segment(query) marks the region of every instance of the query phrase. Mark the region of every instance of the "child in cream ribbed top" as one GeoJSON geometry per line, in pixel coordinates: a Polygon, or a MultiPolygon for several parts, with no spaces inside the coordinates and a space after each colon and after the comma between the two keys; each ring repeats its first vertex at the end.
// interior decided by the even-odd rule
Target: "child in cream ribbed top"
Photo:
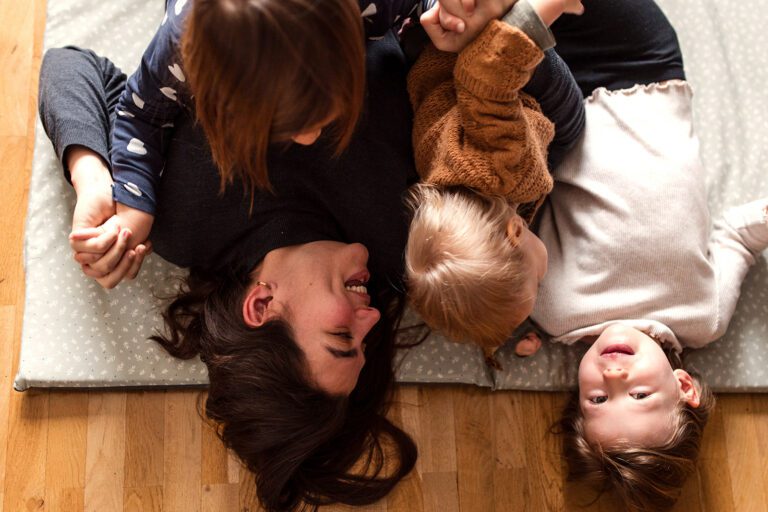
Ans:
{"type": "Polygon", "coordinates": [[[723,335],[735,309],[743,279],[758,254],[768,246],[768,197],[727,211],[721,219],[711,226],[698,140],[693,131],[690,87],[682,80],[612,92],[600,88],[586,101],[587,127],[582,140],[555,172],[556,186],[540,212],[538,234],[549,250],[548,273],[542,281],[532,319],[557,341],[572,343],[584,337],[600,335],[608,325],[618,322],[631,326],[680,351],[684,347],[701,347],[723,335]]]}

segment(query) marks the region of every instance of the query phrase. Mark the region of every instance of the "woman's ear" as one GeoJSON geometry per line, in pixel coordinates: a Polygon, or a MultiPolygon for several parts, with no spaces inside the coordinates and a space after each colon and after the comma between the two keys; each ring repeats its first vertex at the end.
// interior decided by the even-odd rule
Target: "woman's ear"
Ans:
{"type": "Polygon", "coordinates": [[[513,247],[517,247],[520,243],[524,228],[522,218],[516,214],[512,214],[507,223],[507,237],[513,247]]]}
{"type": "Polygon", "coordinates": [[[693,408],[699,408],[700,402],[699,389],[695,380],[685,371],[681,369],[677,369],[673,371],[678,383],[681,399],[693,408]]]}
{"type": "Polygon", "coordinates": [[[243,305],[243,318],[246,324],[250,327],[260,327],[273,316],[270,306],[273,299],[271,287],[266,283],[259,281],[254,283],[247,293],[243,305]]]}

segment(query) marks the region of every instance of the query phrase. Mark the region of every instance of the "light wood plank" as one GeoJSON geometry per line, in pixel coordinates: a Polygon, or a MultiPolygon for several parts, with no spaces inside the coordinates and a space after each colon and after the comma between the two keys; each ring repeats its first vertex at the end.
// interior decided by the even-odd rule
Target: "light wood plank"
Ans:
{"type": "MultiPolygon", "coordinates": [[[[26,193],[22,184],[28,177],[28,170],[25,166],[28,158],[28,139],[24,136],[2,136],[0,140],[0,160],[3,164],[4,170],[0,174],[0,190],[9,191],[3,198],[3,208],[0,208],[0,247],[8,248],[0,261],[0,306],[19,304],[19,315],[23,306],[22,236],[24,223],[24,217],[22,212],[26,212],[26,193]],[[14,176],[18,172],[23,176],[14,176]]],[[[15,324],[11,320],[10,325],[15,324]]]]}
{"type": "Polygon", "coordinates": [[[420,406],[418,411],[419,423],[421,471],[425,474],[433,472],[437,473],[456,472],[456,441],[454,423],[453,387],[440,386],[431,388],[419,388],[418,393],[420,406]]]}
{"type": "Polygon", "coordinates": [[[159,484],[158,486],[142,487],[134,488],[126,487],[124,491],[124,512],[162,512],[163,491],[163,487],[159,484]]]}
{"type": "Polygon", "coordinates": [[[0,46],[0,68],[9,79],[3,81],[3,92],[0,96],[0,137],[11,136],[20,136],[25,137],[28,133],[28,124],[30,117],[27,98],[32,74],[33,54],[35,47],[33,39],[35,35],[34,28],[35,11],[37,4],[33,2],[4,1],[0,5],[0,20],[4,20],[2,32],[2,46],[0,46]]]}
{"type": "Polygon", "coordinates": [[[492,439],[493,435],[493,424],[488,390],[477,388],[468,388],[454,398],[455,435],[456,439],[459,504],[461,512],[486,512],[494,510],[494,482],[493,473],[494,467],[492,439]]]}
{"type": "Polygon", "coordinates": [[[152,488],[163,484],[164,463],[165,393],[161,391],[154,392],[134,392],[128,393],[126,403],[125,488],[152,488]]]}
{"type": "Polygon", "coordinates": [[[85,510],[89,512],[118,511],[123,509],[125,466],[126,393],[93,393],[89,395],[88,411],[85,497],[85,510]]]}
{"type": "Polygon", "coordinates": [[[697,482],[699,486],[699,491],[702,496],[705,510],[734,510],[731,476],[729,471],[725,470],[725,462],[728,458],[728,453],[726,441],[726,432],[723,417],[722,407],[716,406],[705,430],[701,449],[697,482]]]}
{"type": "Polygon", "coordinates": [[[241,512],[263,512],[263,508],[259,504],[257,496],[255,481],[252,474],[244,467],[242,467],[239,486],[239,504],[241,512]]]}
{"type": "MultiPolygon", "coordinates": [[[[3,493],[5,479],[6,477],[7,443],[9,428],[9,408],[10,404],[7,398],[12,391],[13,366],[12,357],[14,350],[16,319],[17,308],[13,306],[0,306],[0,493],[3,493]]],[[[2,512],[2,500],[0,500],[0,512],[2,512]]]]}
{"type": "Polygon", "coordinates": [[[234,484],[225,483],[221,484],[207,484],[202,486],[202,495],[201,512],[211,512],[234,511],[238,510],[239,502],[239,484],[234,484]]]}
{"type": "Polygon", "coordinates": [[[10,392],[9,431],[7,442],[6,471],[4,486],[4,511],[39,510],[43,508],[45,501],[45,465],[47,445],[49,396],[49,392],[30,393],[22,394],[10,392]]]}
{"type": "Polygon", "coordinates": [[[218,436],[214,425],[206,421],[202,421],[202,484],[205,485],[239,483],[239,467],[235,468],[231,468],[230,456],[226,448],[218,436]],[[237,479],[232,483],[233,476],[232,471],[237,474],[237,479]]]}
{"type": "Polygon", "coordinates": [[[164,478],[163,483],[163,512],[190,512],[199,511],[201,507],[201,451],[202,427],[197,408],[199,391],[167,391],[165,403],[164,478]]]}
{"type": "Polygon", "coordinates": [[[761,507],[768,503],[765,486],[761,480],[764,473],[765,460],[759,458],[760,447],[756,437],[758,433],[754,415],[750,412],[751,404],[750,396],[745,395],[736,395],[720,402],[724,423],[730,434],[727,438],[728,462],[727,467],[729,471],[733,489],[734,510],[749,510],[757,504],[762,504],[761,507]]]}
{"type": "Polygon", "coordinates": [[[46,460],[46,509],[51,510],[84,510],[85,466],[87,446],[88,404],[89,398],[86,393],[70,393],[52,393],[49,400],[48,432],[46,460]]]}
{"type": "Polygon", "coordinates": [[[425,472],[422,476],[424,507],[425,512],[459,512],[457,480],[457,474],[454,470],[447,472],[425,472]]]}

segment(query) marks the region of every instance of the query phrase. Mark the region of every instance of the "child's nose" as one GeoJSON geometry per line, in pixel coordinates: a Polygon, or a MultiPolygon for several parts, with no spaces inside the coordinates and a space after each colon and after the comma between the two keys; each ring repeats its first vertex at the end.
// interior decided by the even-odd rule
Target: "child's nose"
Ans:
{"type": "Polygon", "coordinates": [[[606,368],[603,372],[605,378],[610,379],[621,379],[623,380],[627,378],[628,374],[627,370],[623,368],[606,368]]]}

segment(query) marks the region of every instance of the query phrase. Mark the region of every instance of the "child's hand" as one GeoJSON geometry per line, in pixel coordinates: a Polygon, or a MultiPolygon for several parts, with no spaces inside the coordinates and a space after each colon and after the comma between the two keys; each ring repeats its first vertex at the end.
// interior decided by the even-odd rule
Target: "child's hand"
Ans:
{"type": "Polygon", "coordinates": [[[78,252],[75,257],[86,275],[95,279],[99,284],[105,288],[111,289],[124,280],[133,279],[137,276],[145,256],[151,252],[151,243],[146,240],[152,227],[153,216],[142,211],[117,203],[117,213],[97,228],[81,230],[73,233],[71,237],[85,246],[90,240],[100,237],[99,232],[113,234],[114,242],[104,253],[84,252],[78,252]]]}
{"type": "MultiPolygon", "coordinates": [[[[436,47],[442,51],[459,52],[478,36],[491,20],[498,19],[510,10],[517,0],[439,0],[436,4],[422,15],[421,24],[436,47]]],[[[563,12],[580,13],[584,10],[580,0],[530,0],[533,7],[540,13],[534,4],[536,2],[543,4],[541,10],[546,18],[553,18],[548,22],[544,21],[549,25],[563,12]],[[554,18],[548,13],[555,12],[554,18]]]]}
{"type": "Polygon", "coordinates": [[[443,4],[461,5],[468,0],[441,0],[430,9],[421,15],[420,23],[429,36],[436,48],[443,51],[454,52],[459,52],[478,36],[491,20],[497,19],[505,13],[517,0],[474,0],[475,5],[470,14],[444,13],[443,4]],[[455,19],[461,17],[461,26],[459,27],[455,19]],[[460,27],[461,31],[454,30],[460,27]]]}
{"type": "Polygon", "coordinates": [[[438,0],[440,7],[438,16],[441,27],[446,31],[451,32],[455,32],[459,34],[463,33],[466,27],[464,19],[473,14],[476,4],[476,0],[438,0]]]}
{"type": "Polygon", "coordinates": [[[78,196],[73,216],[70,243],[72,250],[76,253],[80,252],[102,254],[115,242],[118,231],[117,226],[104,224],[115,214],[115,206],[112,196],[112,179],[108,169],[99,156],[85,148],[73,147],[67,153],[72,183],[78,196]],[[77,233],[81,233],[81,237],[73,236],[77,233]]]}
{"type": "Polygon", "coordinates": [[[563,14],[565,13],[581,15],[584,11],[584,7],[581,0],[528,0],[541,19],[548,27],[563,14]]]}

